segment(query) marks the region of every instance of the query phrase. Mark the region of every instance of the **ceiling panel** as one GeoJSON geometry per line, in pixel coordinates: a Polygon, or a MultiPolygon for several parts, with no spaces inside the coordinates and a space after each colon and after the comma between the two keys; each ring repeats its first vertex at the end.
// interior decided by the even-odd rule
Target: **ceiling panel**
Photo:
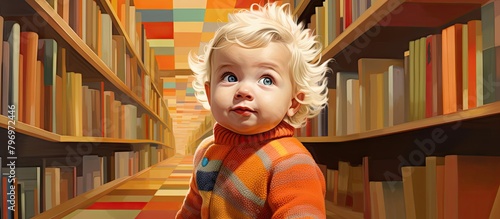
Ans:
{"type": "Polygon", "coordinates": [[[207,0],[179,0],[177,1],[173,1],[173,7],[177,9],[178,8],[199,8],[204,9],[206,8],[207,0]]]}
{"type": "Polygon", "coordinates": [[[138,9],[172,9],[173,7],[173,1],[171,0],[135,0],[134,3],[135,7],[138,9]]]}
{"type": "Polygon", "coordinates": [[[149,39],[173,39],[174,34],[173,23],[174,22],[143,22],[146,34],[146,38],[149,39]]]}
{"type": "MultiPolygon", "coordinates": [[[[173,55],[158,55],[157,54],[156,59],[158,63],[158,67],[161,69],[168,70],[174,70],[175,62],[175,56],[173,55]]],[[[172,49],[173,51],[173,48],[172,49]]],[[[156,53],[156,50],[155,51],[156,53]]]]}

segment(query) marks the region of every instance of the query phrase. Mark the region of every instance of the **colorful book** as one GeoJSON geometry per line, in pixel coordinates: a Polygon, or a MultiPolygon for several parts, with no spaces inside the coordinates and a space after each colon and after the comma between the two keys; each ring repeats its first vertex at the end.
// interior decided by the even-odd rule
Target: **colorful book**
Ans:
{"type": "Polygon", "coordinates": [[[359,133],[360,131],[360,103],[359,92],[359,80],[357,79],[349,79],[346,81],[347,99],[346,97],[347,103],[347,134],[352,134],[359,133]]]}
{"type": "Polygon", "coordinates": [[[1,76],[2,78],[2,88],[1,93],[2,91],[1,99],[2,103],[1,114],[5,116],[9,116],[8,115],[9,91],[11,86],[10,79],[10,45],[8,42],[4,41],[2,42],[3,46],[3,54],[1,62],[2,62],[1,76]]]}
{"type": "Polygon", "coordinates": [[[442,79],[443,91],[443,114],[453,113],[463,109],[462,92],[462,30],[464,25],[457,23],[442,30],[442,37],[443,47],[442,51],[443,65],[442,79]]]}
{"type": "Polygon", "coordinates": [[[431,219],[443,218],[438,216],[444,213],[439,209],[439,205],[443,205],[443,196],[444,188],[441,188],[438,182],[444,180],[444,175],[437,172],[439,168],[443,169],[445,160],[444,157],[430,156],[426,158],[425,170],[426,174],[426,218],[431,219]]]}
{"type": "Polygon", "coordinates": [[[407,219],[416,219],[425,218],[426,212],[426,186],[425,188],[426,176],[425,167],[419,166],[403,166],[402,169],[402,173],[404,192],[404,199],[407,219]]]}
{"type": "Polygon", "coordinates": [[[46,93],[50,95],[46,95],[45,102],[43,103],[45,110],[46,127],[48,127],[48,130],[54,133],[57,133],[57,115],[56,108],[57,110],[56,101],[57,90],[56,86],[57,64],[57,51],[58,53],[57,42],[53,39],[39,39],[38,44],[38,59],[42,61],[44,66],[43,75],[43,84],[44,84],[46,93]]]}
{"type": "Polygon", "coordinates": [[[483,68],[483,104],[491,103],[496,101],[495,92],[496,71],[497,68],[495,47],[498,45],[497,38],[496,34],[498,30],[497,25],[495,21],[497,16],[497,12],[500,2],[498,1],[489,1],[481,7],[481,22],[482,36],[483,68]]]}
{"type": "Polygon", "coordinates": [[[10,49],[9,54],[10,58],[9,63],[9,98],[8,105],[15,105],[16,109],[14,113],[15,120],[19,120],[19,115],[22,109],[19,109],[19,81],[20,73],[19,69],[20,65],[19,61],[20,51],[20,26],[18,22],[12,21],[4,21],[4,39],[6,39],[9,44],[10,49]]]}
{"type": "Polygon", "coordinates": [[[426,66],[425,73],[426,77],[425,84],[425,94],[426,98],[425,105],[425,117],[427,118],[436,116],[442,114],[442,60],[442,47],[441,34],[433,34],[426,38],[426,66]]]}
{"type": "Polygon", "coordinates": [[[372,125],[376,124],[371,124],[372,116],[376,116],[376,112],[371,111],[372,106],[370,104],[371,95],[370,92],[371,91],[370,86],[371,86],[370,77],[371,74],[382,74],[388,70],[389,66],[393,65],[398,66],[403,66],[403,59],[388,59],[366,58],[362,58],[358,60],[358,68],[360,88],[360,119],[361,123],[360,128],[362,132],[365,131],[371,130],[372,125]]]}
{"type": "Polygon", "coordinates": [[[384,203],[385,209],[385,219],[401,219],[406,218],[405,201],[401,201],[404,200],[404,186],[402,181],[381,181],[382,188],[382,192],[384,203]]]}
{"type": "Polygon", "coordinates": [[[22,113],[24,118],[23,122],[24,122],[33,126],[39,127],[38,121],[39,115],[36,115],[40,112],[35,106],[35,102],[41,100],[38,96],[39,92],[37,92],[35,83],[36,75],[36,66],[38,43],[38,34],[34,32],[20,32],[20,52],[23,56],[23,72],[21,72],[22,76],[20,82],[22,85],[24,93],[21,97],[24,102],[21,104],[25,107],[19,112],[22,113]]]}
{"type": "Polygon", "coordinates": [[[347,97],[347,79],[358,79],[358,72],[337,72],[336,75],[336,132],[336,136],[342,136],[347,134],[347,104],[348,106],[347,97]]]}
{"type": "Polygon", "coordinates": [[[491,219],[500,218],[500,185],[497,192],[495,200],[493,204],[492,209],[490,213],[489,219],[491,219]]]}
{"type": "Polygon", "coordinates": [[[461,155],[446,155],[445,160],[444,199],[444,218],[454,218],[458,219],[473,218],[488,218],[492,209],[500,183],[500,156],[483,156],[461,155]]]}
{"type": "Polygon", "coordinates": [[[406,97],[404,96],[405,92],[405,82],[404,67],[391,65],[388,70],[388,81],[387,85],[388,89],[388,96],[387,100],[388,104],[387,109],[388,122],[388,126],[391,126],[404,123],[406,115],[405,114],[405,101],[406,97]]]}

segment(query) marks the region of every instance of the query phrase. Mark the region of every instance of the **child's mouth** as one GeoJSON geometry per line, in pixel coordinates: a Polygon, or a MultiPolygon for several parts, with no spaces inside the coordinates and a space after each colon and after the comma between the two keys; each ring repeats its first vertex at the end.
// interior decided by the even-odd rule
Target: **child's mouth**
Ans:
{"type": "Polygon", "coordinates": [[[233,108],[233,110],[231,110],[240,115],[247,116],[251,115],[251,114],[255,113],[255,111],[249,108],[245,107],[235,107],[237,108],[233,108]]]}

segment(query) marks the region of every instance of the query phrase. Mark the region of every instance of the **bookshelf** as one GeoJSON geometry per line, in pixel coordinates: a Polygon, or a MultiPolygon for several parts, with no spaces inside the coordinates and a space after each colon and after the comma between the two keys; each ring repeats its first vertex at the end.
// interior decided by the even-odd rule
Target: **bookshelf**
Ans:
{"type": "MultiPolygon", "coordinates": [[[[370,182],[364,181],[362,191],[370,191],[361,199],[365,206],[372,205],[355,211],[351,209],[357,202],[353,200],[352,206],[340,206],[326,199],[327,218],[384,218],[381,212],[374,212],[374,203],[371,184],[372,177],[379,181],[401,180],[403,176],[401,167],[423,167],[428,168],[427,159],[431,157],[447,157],[451,155],[466,156],[500,156],[500,149],[491,145],[500,140],[497,134],[499,130],[498,124],[500,117],[500,102],[497,96],[497,100],[480,106],[409,121],[395,125],[339,136],[331,133],[327,136],[315,137],[297,137],[309,150],[317,162],[325,171],[325,177],[329,183],[326,171],[334,170],[339,171],[342,162],[347,162],[353,167],[362,167],[364,176],[369,178],[370,182]],[[372,168],[372,161],[384,163],[372,168]],[[387,179],[387,172],[393,178],[387,179]]],[[[482,20],[482,7],[490,1],[484,0],[462,0],[458,1],[448,0],[376,0],[360,14],[347,27],[343,26],[341,31],[329,42],[325,44],[320,59],[332,58],[336,60],[329,65],[334,74],[329,75],[329,89],[336,89],[336,72],[359,72],[359,59],[368,58],[405,60],[405,52],[409,50],[409,42],[418,38],[442,33],[443,29],[458,23],[467,24],[468,20],[482,20]]],[[[318,25],[317,17],[317,7],[321,7],[324,1],[305,0],[297,2],[294,12],[300,22],[310,25],[318,25]]],[[[328,122],[328,131],[334,127],[335,123],[328,122]]],[[[335,115],[335,111],[328,110],[329,115],[335,115]]],[[[339,195],[347,189],[341,191],[337,184],[339,195]]],[[[435,194],[427,192],[427,198],[435,194]]],[[[318,27],[314,31],[325,31],[318,27]]],[[[467,176],[460,180],[471,180],[467,176]]],[[[336,180],[340,180],[336,174],[336,180]]]]}
{"type": "MultiPolygon", "coordinates": [[[[110,90],[122,93],[123,103],[137,103],[140,107],[139,113],[143,111],[151,115],[157,120],[166,125],[165,120],[159,117],[157,112],[150,106],[135,93],[133,89],[128,88],[106,65],[96,53],[92,51],[60,16],[51,7],[46,1],[42,0],[26,1],[20,1],[20,5],[28,3],[37,13],[30,18],[35,19],[39,16],[49,25],[44,29],[40,29],[39,32],[44,32],[48,37],[57,38],[58,42],[66,41],[69,47],[75,50],[75,54],[68,54],[69,57],[81,62],[75,64],[74,68],[81,68],[89,71],[98,74],[96,75],[89,75],[89,80],[102,80],[102,77],[110,82],[104,85],[110,90]],[[50,34],[54,30],[56,34],[50,34]],[[94,68],[96,70],[91,70],[90,68],[94,68]]],[[[143,71],[147,73],[141,61],[138,61],[139,64],[143,71]]],[[[154,91],[161,94],[156,87],[154,91]]],[[[123,31],[117,31],[121,34],[124,34],[123,31]]],[[[135,54],[131,55],[135,57],[139,57],[135,54]]],[[[127,35],[123,35],[126,39],[127,39],[127,35]]],[[[6,11],[10,9],[6,7],[6,11]]],[[[130,47],[130,43],[126,44],[130,47]]],[[[11,7],[18,7],[17,5],[11,7]]],[[[135,51],[133,48],[131,51],[135,51]]]]}
{"type": "MultiPolygon", "coordinates": [[[[138,143],[146,143],[162,145],[166,143],[155,140],[143,139],[127,139],[111,138],[101,137],[79,136],[73,136],[61,135],[33,126],[27,124],[22,122],[16,121],[16,133],[23,134],[40,139],[41,140],[55,142],[87,142],[110,143],[131,143],[129,144],[138,143]]],[[[9,125],[9,120],[5,115],[0,115],[0,128],[7,129],[9,125]]]]}
{"type": "MultiPolygon", "coordinates": [[[[163,97],[157,64],[145,38],[145,33],[123,24],[112,5],[112,1],[103,0],[77,1],[93,3],[95,13],[109,14],[111,32],[97,31],[90,35],[93,45],[83,38],[75,25],[84,21],[87,14],[76,15],[76,5],[67,8],[64,16],[46,0],[20,0],[10,1],[0,0],[0,15],[4,21],[13,21],[19,24],[21,32],[35,32],[39,39],[52,39],[58,44],[53,58],[57,60],[57,72],[67,75],[68,85],[57,93],[67,93],[67,98],[59,102],[51,99],[43,82],[48,70],[41,68],[37,69],[37,74],[41,74],[40,87],[46,90],[40,91],[40,108],[50,113],[36,117],[39,123],[33,124],[25,119],[15,119],[15,161],[20,183],[25,182],[30,185],[35,182],[39,187],[23,187],[18,194],[23,196],[23,202],[16,202],[29,217],[42,218],[58,217],[70,211],[96,200],[106,192],[120,185],[129,178],[142,172],[161,161],[175,154],[175,143],[172,131],[172,120],[163,97]],[[50,189],[53,194],[49,197],[62,196],[60,201],[49,200],[46,195],[48,175],[44,170],[49,167],[60,167],[60,177],[69,170],[74,177],[58,179],[66,182],[71,181],[65,191],[50,189]],[[111,51],[115,63],[105,61],[105,52],[101,48],[105,36],[117,36],[124,39],[124,48],[121,53],[111,51]],[[85,100],[84,86],[89,86],[88,90],[98,91],[96,95],[85,100]],[[57,127],[65,127],[69,129],[55,130],[56,120],[65,124],[57,127]],[[125,69],[120,74],[117,65],[122,60],[125,69]],[[69,72],[75,72],[81,79],[71,78],[69,72]],[[22,171],[35,171],[36,175],[24,175],[22,171]],[[70,134],[69,127],[77,129],[76,134],[70,134]],[[50,114],[50,118],[45,118],[47,125],[39,120],[50,114]],[[83,178],[89,172],[92,179],[83,178]],[[98,84],[99,89],[89,87],[98,84]],[[61,106],[64,112],[55,110],[61,106]],[[89,125],[94,118],[94,126],[89,125]],[[27,207],[35,205],[34,209],[27,207]]],[[[13,121],[6,115],[0,115],[0,139],[6,143],[9,139],[8,134],[13,121]]],[[[7,148],[0,152],[4,174],[9,161],[7,148]]],[[[13,91],[4,92],[7,83],[2,82],[2,100],[13,91]]],[[[95,20],[96,26],[91,30],[98,30],[103,24],[95,20]]],[[[56,7],[71,3],[69,1],[61,0],[56,7]]],[[[133,1],[124,8],[133,12],[133,1]]],[[[24,101],[25,96],[20,95],[20,100],[24,101]]],[[[2,218],[7,216],[2,209],[2,218]]],[[[21,89],[13,85],[10,89],[21,89]]],[[[139,22],[130,18],[135,25],[139,22]]],[[[53,87],[61,85],[53,83],[53,87]]]]}

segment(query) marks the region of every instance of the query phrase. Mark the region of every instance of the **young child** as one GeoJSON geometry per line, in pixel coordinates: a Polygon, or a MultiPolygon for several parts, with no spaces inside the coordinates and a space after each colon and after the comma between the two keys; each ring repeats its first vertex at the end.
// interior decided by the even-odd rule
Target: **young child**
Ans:
{"type": "Polygon", "coordinates": [[[176,218],[281,218],[326,218],[324,202],[325,188],[324,176],[307,149],[293,136],[295,128],[303,126],[307,118],[316,116],[327,102],[326,82],[327,62],[311,62],[321,53],[321,45],[309,29],[303,29],[291,14],[288,4],[269,3],[264,6],[253,4],[250,10],[242,10],[229,16],[228,23],[218,29],[214,37],[205,48],[205,54],[199,56],[191,54],[189,64],[195,75],[194,87],[198,100],[210,109],[216,122],[212,136],[204,140],[196,150],[194,158],[194,169],[190,184],[190,189],[176,218]]]}

